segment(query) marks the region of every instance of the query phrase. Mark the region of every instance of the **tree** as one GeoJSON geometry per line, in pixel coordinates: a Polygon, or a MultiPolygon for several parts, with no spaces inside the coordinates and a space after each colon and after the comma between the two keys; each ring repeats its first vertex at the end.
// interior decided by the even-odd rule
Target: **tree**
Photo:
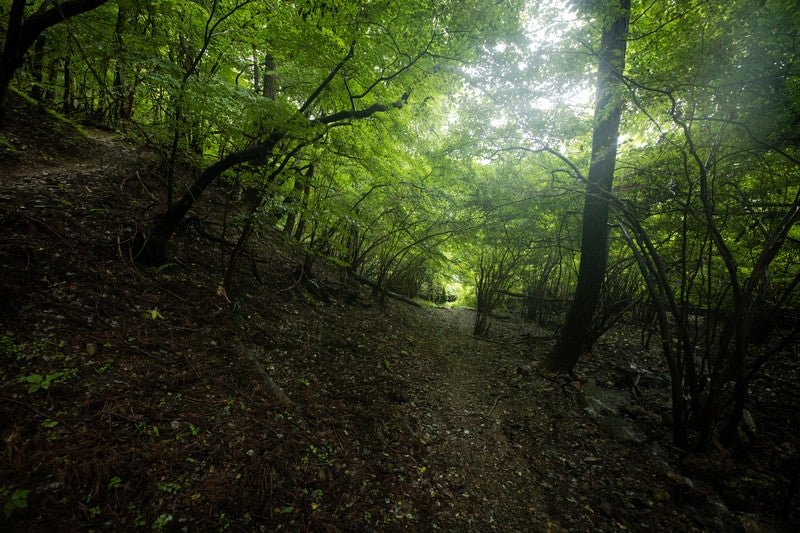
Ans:
{"type": "Polygon", "coordinates": [[[800,216],[797,145],[793,121],[798,71],[792,59],[798,51],[785,25],[796,25],[799,9],[779,2],[757,9],[745,2],[696,6],[675,6],[637,18],[634,58],[626,80],[635,109],[629,127],[636,140],[623,154],[622,186],[608,197],[618,217],[617,226],[634,253],[657,318],[665,361],[671,377],[673,438],[680,448],[705,448],[718,435],[724,443],[736,445],[750,387],[764,365],[794,341],[798,328],[776,328],[773,335],[762,325],[775,322],[783,306],[797,307],[800,270],[797,259],[797,241],[791,237],[800,216]]]}
{"type": "Polygon", "coordinates": [[[565,372],[571,371],[582,353],[590,347],[587,337],[604,279],[608,254],[608,220],[609,208],[605,195],[611,191],[616,160],[619,128],[623,107],[623,95],[624,85],[622,78],[625,62],[630,5],[630,0],[615,0],[607,4],[605,11],[600,13],[600,21],[604,22],[598,56],[599,61],[597,79],[595,121],[592,143],[592,156],[587,179],[582,221],[580,262],[578,280],[573,302],[555,347],[549,355],[546,364],[550,370],[565,372]]]}
{"type": "MultiPolygon", "coordinates": [[[[227,170],[241,164],[269,158],[278,145],[287,138],[285,133],[275,131],[267,139],[253,147],[232,153],[206,168],[197,178],[184,195],[164,213],[156,218],[155,222],[144,235],[140,234],[135,253],[136,258],[146,264],[162,264],[166,256],[166,244],[190,209],[208,187],[227,170]]],[[[362,110],[342,111],[311,121],[309,125],[340,126],[354,120],[365,119],[394,108],[402,107],[403,101],[399,100],[388,104],[377,103],[362,110]]],[[[288,161],[285,157],[277,166],[275,176],[286,167],[288,161]]],[[[293,155],[292,149],[288,155],[293,155]]]]}
{"type": "MultiPolygon", "coordinates": [[[[475,0],[471,7],[493,18],[489,29],[482,27],[483,21],[462,14],[461,9],[448,5],[431,6],[428,2],[351,4],[334,12],[301,13],[297,26],[305,29],[282,39],[292,39],[291,44],[302,49],[271,50],[279,79],[284,72],[284,92],[278,91],[275,101],[255,100],[259,110],[252,119],[255,124],[251,131],[242,131],[239,140],[244,142],[210,165],[187,188],[187,192],[155,220],[147,231],[138,235],[133,252],[141,261],[158,263],[164,260],[166,244],[185,215],[207,187],[228,170],[249,163],[264,165],[272,170],[266,173],[266,181],[274,181],[297,158],[319,146],[330,137],[331,131],[404,107],[411,93],[420,98],[441,79],[453,79],[453,74],[439,67],[443,64],[469,60],[481,50],[476,44],[504,28],[499,22],[515,19],[514,11],[485,0],[475,0]],[[337,58],[327,49],[341,52],[337,58]],[[325,46],[320,40],[330,41],[325,46]]],[[[279,27],[287,28],[285,19],[279,27]]],[[[263,183],[257,189],[266,190],[263,183]]]]}
{"type": "Polygon", "coordinates": [[[475,269],[476,299],[476,313],[473,331],[474,335],[481,336],[486,335],[489,331],[491,315],[509,289],[518,268],[524,257],[525,250],[518,247],[509,246],[504,242],[497,245],[485,245],[481,247],[475,269]]]}
{"type": "Polygon", "coordinates": [[[9,12],[4,45],[0,58],[0,127],[3,123],[5,115],[5,101],[9,86],[16,71],[22,66],[25,55],[45,30],[75,16],[92,10],[106,3],[109,0],[68,0],[62,3],[42,2],[31,15],[25,18],[26,0],[13,0],[9,12]]]}

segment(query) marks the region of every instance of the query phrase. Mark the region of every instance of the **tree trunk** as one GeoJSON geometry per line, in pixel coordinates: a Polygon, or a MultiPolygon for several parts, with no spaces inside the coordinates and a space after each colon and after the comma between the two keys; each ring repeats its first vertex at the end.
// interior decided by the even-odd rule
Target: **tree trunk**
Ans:
{"type": "Polygon", "coordinates": [[[25,0],[14,0],[10,9],[9,14],[4,47],[0,59],[0,127],[5,117],[5,98],[12,79],[16,71],[22,66],[24,55],[27,49],[21,41],[23,21],[25,5],[25,0]]]}
{"type": "MultiPolygon", "coordinates": [[[[133,242],[133,258],[142,263],[156,266],[164,263],[166,256],[166,244],[177,229],[180,223],[202,193],[224,172],[237,165],[262,159],[270,155],[275,147],[286,135],[275,130],[268,139],[259,145],[228,155],[205,169],[179,200],[164,213],[156,217],[152,226],[145,232],[137,234],[133,242]]],[[[342,111],[317,119],[312,123],[329,125],[346,121],[368,118],[379,112],[385,112],[393,108],[400,108],[404,105],[402,99],[388,105],[377,103],[362,110],[352,110],[342,111]]]]}
{"type": "Polygon", "coordinates": [[[130,118],[132,111],[131,92],[127,87],[125,76],[124,54],[125,54],[125,44],[123,36],[125,31],[128,14],[127,10],[124,4],[119,2],[115,26],[115,40],[117,59],[115,67],[113,85],[113,98],[110,115],[110,122],[115,125],[121,125],[130,118]]]}
{"type": "Polygon", "coordinates": [[[581,240],[581,256],[575,297],[556,345],[545,363],[550,370],[570,373],[581,354],[591,348],[586,338],[592,324],[592,319],[599,297],[607,264],[608,220],[609,207],[606,198],[612,186],[623,101],[620,93],[624,86],[621,79],[625,64],[626,41],[630,10],[630,0],[619,0],[617,10],[610,19],[614,22],[603,30],[599,55],[595,116],[595,125],[592,142],[592,154],[585,194],[581,240]]]}
{"type": "Polygon", "coordinates": [[[268,54],[265,59],[264,64],[263,87],[263,96],[273,100],[277,97],[277,83],[275,74],[276,64],[272,55],[268,54]]]}
{"type": "Polygon", "coordinates": [[[302,218],[302,213],[304,196],[304,192],[307,188],[306,184],[313,178],[314,167],[311,163],[304,177],[299,175],[295,177],[292,191],[288,196],[284,202],[287,207],[286,221],[283,230],[284,234],[290,236],[294,236],[295,227],[302,218]]]}
{"type": "MultiPolygon", "coordinates": [[[[10,83],[15,73],[23,64],[24,56],[44,30],[74,16],[96,8],[109,0],[69,0],[63,3],[54,5],[48,9],[44,10],[40,9],[25,19],[24,15],[26,0],[13,0],[9,13],[4,46],[0,58],[0,126],[2,126],[5,116],[5,100],[10,83]]],[[[42,8],[50,4],[46,3],[42,8]]]]}
{"type": "Polygon", "coordinates": [[[294,233],[294,237],[298,242],[302,241],[303,235],[305,230],[306,220],[307,219],[306,212],[307,212],[311,186],[309,179],[304,183],[303,190],[303,194],[300,208],[298,214],[296,228],[294,233]]]}
{"type": "Polygon", "coordinates": [[[238,152],[233,153],[206,168],[199,176],[178,202],[174,203],[166,212],[158,216],[146,234],[139,234],[134,242],[134,258],[146,264],[159,265],[163,263],[166,257],[166,245],[168,241],[175,232],[186,214],[206,189],[225,171],[241,163],[252,161],[268,156],[283,136],[276,133],[265,142],[254,147],[238,152]]]}
{"type": "Polygon", "coordinates": [[[33,86],[31,90],[31,97],[40,102],[43,100],[44,92],[43,81],[44,83],[44,57],[46,42],[45,36],[40,36],[35,42],[33,58],[31,69],[31,75],[33,82],[33,86]]]}
{"type": "Polygon", "coordinates": [[[72,94],[71,59],[71,55],[67,54],[64,58],[63,69],[63,83],[62,106],[62,112],[67,115],[72,109],[72,94]]]}

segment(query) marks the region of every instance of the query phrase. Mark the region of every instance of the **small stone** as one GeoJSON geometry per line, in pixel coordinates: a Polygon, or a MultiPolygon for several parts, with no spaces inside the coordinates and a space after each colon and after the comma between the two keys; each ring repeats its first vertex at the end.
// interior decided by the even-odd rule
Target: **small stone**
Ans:
{"type": "Polygon", "coordinates": [[[97,347],[95,343],[87,343],[86,346],[86,351],[87,355],[91,356],[95,355],[97,351],[97,347]]]}

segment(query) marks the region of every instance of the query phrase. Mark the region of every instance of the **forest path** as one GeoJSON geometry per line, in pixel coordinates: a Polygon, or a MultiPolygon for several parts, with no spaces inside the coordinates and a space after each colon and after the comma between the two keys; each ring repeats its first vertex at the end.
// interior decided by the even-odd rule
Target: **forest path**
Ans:
{"type": "Polygon", "coordinates": [[[112,171],[114,175],[121,174],[121,168],[126,173],[141,166],[142,153],[146,153],[145,159],[153,160],[155,156],[127,142],[116,132],[89,127],[81,128],[83,137],[71,137],[69,146],[59,146],[67,141],[57,138],[58,131],[48,132],[54,139],[21,138],[20,142],[22,146],[21,157],[18,161],[12,159],[4,162],[4,173],[9,178],[15,178],[19,185],[25,187],[25,191],[30,192],[34,187],[44,185],[53,180],[71,180],[75,178],[90,179],[112,171]],[[59,147],[63,151],[56,151],[59,147]]]}
{"type": "Polygon", "coordinates": [[[528,528],[532,524],[545,524],[547,520],[546,504],[532,475],[529,451],[509,433],[509,428],[526,426],[531,414],[530,402],[520,401],[530,397],[523,389],[528,386],[516,371],[526,360],[520,355],[519,331],[489,340],[473,337],[472,332],[474,312],[464,309],[436,309],[425,312],[428,326],[418,349],[429,366],[417,369],[421,374],[410,382],[421,384],[413,394],[421,408],[418,421],[420,437],[427,443],[427,458],[432,467],[430,473],[447,497],[439,501],[451,503],[450,509],[441,509],[452,517],[467,508],[476,516],[462,517],[468,521],[503,524],[503,528],[528,528]]]}

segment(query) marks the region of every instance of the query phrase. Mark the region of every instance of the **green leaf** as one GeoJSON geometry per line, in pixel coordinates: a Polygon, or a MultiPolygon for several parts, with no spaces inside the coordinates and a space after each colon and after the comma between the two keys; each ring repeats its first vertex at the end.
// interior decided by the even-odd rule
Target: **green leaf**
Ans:
{"type": "MultiPolygon", "coordinates": [[[[27,498],[31,490],[17,489],[11,493],[9,498],[4,505],[4,513],[7,518],[11,516],[16,509],[24,509],[28,507],[27,498]]],[[[3,489],[0,493],[0,495],[9,496],[7,493],[7,489],[3,489]]]]}

